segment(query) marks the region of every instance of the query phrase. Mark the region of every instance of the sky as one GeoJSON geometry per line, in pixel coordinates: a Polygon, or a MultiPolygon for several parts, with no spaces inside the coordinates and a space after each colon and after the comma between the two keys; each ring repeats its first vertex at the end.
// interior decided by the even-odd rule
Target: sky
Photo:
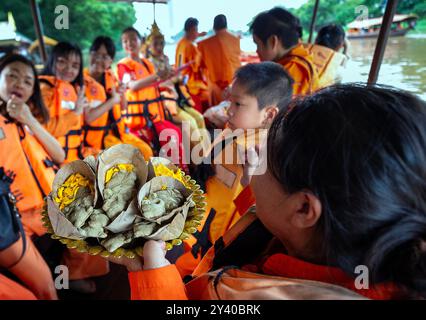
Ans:
{"type": "MultiPolygon", "coordinates": [[[[156,21],[166,38],[169,39],[183,29],[185,20],[189,17],[196,17],[199,21],[199,31],[209,31],[212,27],[214,17],[219,14],[226,14],[228,21],[228,27],[233,30],[240,30],[245,31],[248,29],[247,25],[255,15],[263,11],[270,9],[275,6],[283,6],[287,8],[296,8],[307,2],[307,0],[170,0],[169,5],[161,4],[156,4],[156,21]]],[[[143,34],[147,33],[153,22],[153,5],[148,3],[134,3],[137,21],[134,26],[143,34]]]]}

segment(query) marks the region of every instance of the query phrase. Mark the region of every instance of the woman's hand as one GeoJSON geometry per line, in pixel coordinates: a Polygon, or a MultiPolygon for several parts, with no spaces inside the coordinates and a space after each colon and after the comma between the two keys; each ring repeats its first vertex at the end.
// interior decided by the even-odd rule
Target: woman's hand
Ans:
{"type": "Polygon", "coordinates": [[[115,105],[120,103],[122,98],[122,96],[119,91],[117,92],[115,88],[112,88],[111,91],[111,97],[110,99],[112,104],[115,105]]]}
{"type": "Polygon", "coordinates": [[[77,88],[77,92],[78,98],[76,104],[76,108],[72,111],[77,115],[81,115],[89,106],[88,100],[87,99],[85,95],[85,87],[84,85],[82,86],[77,88]]]}
{"type": "Polygon", "coordinates": [[[129,272],[134,272],[143,270],[147,270],[160,268],[171,264],[165,257],[166,253],[165,242],[161,241],[150,240],[145,243],[143,250],[143,258],[137,257],[133,259],[128,258],[124,257],[120,258],[108,257],[110,258],[106,258],[111,262],[125,266],[129,272]]]}
{"type": "Polygon", "coordinates": [[[20,123],[29,126],[35,119],[28,105],[22,101],[18,102],[16,96],[12,95],[11,99],[7,102],[6,110],[10,116],[11,117],[20,123]]]}
{"type": "Polygon", "coordinates": [[[157,76],[162,80],[166,80],[173,76],[173,72],[172,74],[169,69],[165,68],[163,69],[162,69],[157,72],[157,76]]]}

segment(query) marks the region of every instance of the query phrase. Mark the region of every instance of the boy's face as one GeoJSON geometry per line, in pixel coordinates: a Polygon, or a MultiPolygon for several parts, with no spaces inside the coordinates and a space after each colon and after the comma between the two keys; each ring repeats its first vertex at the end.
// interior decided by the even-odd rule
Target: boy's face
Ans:
{"type": "Polygon", "coordinates": [[[188,32],[187,30],[187,36],[189,40],[194,41],[198,38],[199,33],[198,30],[198,26],[194,26],[190,28],[188,32]]]}
{"type": "Polygon", "coordinates": [[[274,44],[273,45],[272,37],[265,43],[259,38],[255,35],[253,35],[253,40],[255,43],[257,47],[256,51],[261,61],[274,61],[277,55],[277,51],[274,44]]]}
{"type": "Polygon", "coordinates": [[[125,50],[127,54],[136,55],[138,55],[140,51],[141,47],[141,41],[138,36],[135,32],[130,31],[125,33],[122,36],[122,46],[124,50],[125,50]]]}
{"type": "Polygon", "coordinates": [[[55,75],[58,79],[69,82],[73,82],[77,77],[79,75],[81,62],[79,55],[71,53],[67,56],[62,56],[57,58],[55,64],[54,69],[55,75]]]}
{"type": "Polygon", "coordinates": [[[0,98],[6,102],[11,99],[12,95],[16,96],[17,102],[27,102],[33,93],[35,80],[34,75],[32,68],[21,62],[17,61],[7,65],[2,71],[0,75],[0,98]]]}
{"type": "Polygon", "coordinates": [[[245,87],[237,81],[235,81],[232,86],[230,97],[231,104],[228,110],[229,119],[228,122],[229,127],[233,130],[238,129],[255,129],[264,127],[264,122],[266,118],[266,108],[259,110],[257,98],[247,93],[245,87]]]}

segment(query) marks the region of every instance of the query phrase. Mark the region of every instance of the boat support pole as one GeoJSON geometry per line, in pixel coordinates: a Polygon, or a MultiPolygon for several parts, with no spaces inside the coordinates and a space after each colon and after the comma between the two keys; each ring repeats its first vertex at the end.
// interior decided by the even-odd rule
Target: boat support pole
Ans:
{"type": "Polygon", "coordinates": [[[43,31],[41,23],[40,13],[39,8],[36,2],[36,0],[29,0],[33,18],[34,25],[36,33],[38,39],[40,56],[44,64],[47,60],[47,56],[43,35],[43,31]]]}
{"type": "Polygon", "coordinates": [[[315,1],[314,9],[311,21],[310,27],[310,31],[308,43],[312,43],[312,40],[315,26],[317,15],[319,4],[320,1],[318,0],[315,1]]]}
{"type": "Polygon", "coordinates": [[[398,0],[388,0],[387,3],[385,12],[379,34],[372,62],[368,79],[368,84],[374,84],[377,82],[378,76],[382,62],[387,42],[391,29],[392,22],[397,8],[398,0]]]}

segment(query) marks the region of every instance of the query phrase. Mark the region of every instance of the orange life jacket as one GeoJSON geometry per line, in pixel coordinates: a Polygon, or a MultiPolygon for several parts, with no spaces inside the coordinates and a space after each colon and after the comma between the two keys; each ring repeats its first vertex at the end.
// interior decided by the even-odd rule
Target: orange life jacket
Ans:
{"type": "MultiPolygon", "coordinates": [[[[105,135],[109,128],[107,127],[108,121],[108,113],[106,112],[98,118],[92,122],[85,124],[83,136],[84,136],[84,145],[100,150],[103,149],[103,139],[105,135]]],[[[105,102],[107,98],[105,91],[102,85],[97,82],[96,80],[89,76],[88,72],[85,69],[84,76],[84,82],[86,90],[85,94],[91,108],[95,108],[99,106],[105,102]]]]}
{"type": "MultiPolygon", "coordinates": [[[[127,90],[126,95],[128,102],[128,107],[127,112],[124,112],[125,120],[126,125],[131,129],[143,129],[150,121],[157,122],[165,119],[164,108],[161,101],[161,97],[157,86],[152,86],[137,91],[127,90]]],[[[124,74],[129,74],[132,80],[139,80],[155,74],[155,69],[152,63],[144,57],[141,64],[128,57],[119,61],[117,65],[119,76],[121,81],[124,74]]]]}
{"type": "Polygon", "coordinates": [[[273,238],[272,234],[267,230],[256,216],[255,209],[248,212],[228,231],[221,237],[202,259],[192,275],[195,279],[186,285],[189,299],[309,299],[362,299],[362,296],[372,299],[393,299],[401,297],[401,290],[392,283],[385,283],[377,284],[367,289],[357,289],[353,278],[338,268],[314,264],[280,253],[267,254],[264,258],[260,259],[273,238]],[[208,287],[214,283],[216,290],[212,291],[208,287]],[[218,273],[226,274],[222,279],[218,273]],[[251,264],[257,261],[258,265],[251,264]]]}
{"type": "Polygon", "coordinates": [[[4,153],[0,159],[0,167],[4,167],[6,171],[13,174],[14,180],[11,186],[12,192],[18,200],[17,207],[20,212],[24,212],[36,208],[41,208],[44,203],[43,198],[50,192],[55,174],[55,166],[44,149],[33,135],[26,129],[22,126],[10,121],[4,117],[0,115],[0,148],[4,153]]]}
{"type": "MultiPolygon", "coordinates": [[[[112,110],[110,112],[110,121],[111,121],[117,126],[119,134],[121,135],[127,132],[125,122],[123,121],[121,107],[119,104],[114,106],[112,110]]],[[[114,88],[117,88],[119,84],[117,79],[112,70],[110,69],[105,72],[104,77],[105,75],[105,90],[107,94],[114,88]]]]}
{"type": "Polygon", "coordinates": [[[321,88],[329,86],[335,83],[338,75],[339,68],[344,64],[347,59],[345,55],[339,52],[337,52],[327,47],[315,44],[303,44],[304,48],[308,50],[313,56],[313,61],[317,71],[319,80],[318,81],[318,87],[321,88]]]}
{"type": "Polygon", "coordinates": [[[224,138],[218,138],[213,145],[212,151],[218,154],[213,154],[213,162],[215,169],[215,175],[209,178],[206,183],[206,214],[198,231],[184,242],[186,253],[179,258],[176,262],[178,269],[183,277],[191,273],[207,250],[230,228],[236,223],[245,212],[240,212],[234,201],[244,189],[240,182],[243,175],[243,166],[237,148],[239,147],[244,150],[255,145],[259,145],[261,140],[265,138],[264,131],[256,131],[258,130],[237,136],[225,135],[224,138]],[[218,148],[220,142],[226,145],[222,148],[218,148]]]}
{"type": "MultiPolygon", "coordinates": [[[[41,90],[54,90],[54,101],[48,106],[50,117],[59,117],[68,113],[75,108],[75,106],[77,99],[76,89],[68,82],[60,80],[53,76],[38,76],[41,82],[48,84],[49,89],[43,86],[41,90]]],[[[81,150],[83,137],[82,131],[83,123],[83,116],[80,116],[77,124],[71,128],[67,134],[61,137],[56,137],[56,138],[63,148],[66,156],[66,162],[68,162],[82,158],[81,150]]]]}

